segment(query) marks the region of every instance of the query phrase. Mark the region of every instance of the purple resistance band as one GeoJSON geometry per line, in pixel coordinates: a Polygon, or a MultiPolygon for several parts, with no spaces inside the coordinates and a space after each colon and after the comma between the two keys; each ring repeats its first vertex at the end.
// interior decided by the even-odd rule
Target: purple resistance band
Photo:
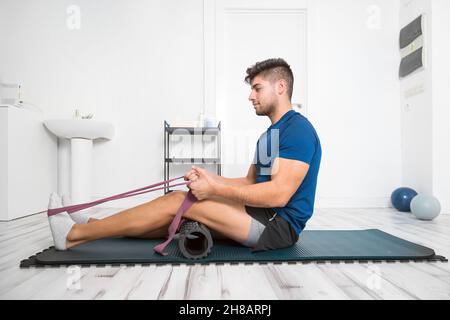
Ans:
{"type": "Polygon", "coordinates": [[[158,253],[164,256],[166,256],[169,254],[164,252],[164,250],[166,247],[172,240],[181,223],[181,219],[184,214],[197,200],[197,198],[189,191],[186,196],[182,204],[178,210],[176,215],[168,229],[169,233],[168,238],[165,242],[154,247],[154,250],[158,253]]]}
{"type": "MultiPolygon", "coordinates": [[[[157,188],[154,188],[184,178],[184,176],[161,182],[145,187],[120,194],[91,202],[59,208],[48,209],[47,213],[49,217],[58,214],[62,212],[66,212],[70,214],[88,208],[95,206],[99,204],[111,201],[134,196],[159,190],[166,188],[184,185],[188,185],[189,182],[180,183],[157,188]]],[[[154,247],[155,252],[165,256],[169,254],[164,252],[165,247],[171,242],[181,223],[181,218],[185,213],[197,200],[190,190],[186,196],[175,217],[168,229],[169,233],[168,239],[163,243],[154,247]]]]}

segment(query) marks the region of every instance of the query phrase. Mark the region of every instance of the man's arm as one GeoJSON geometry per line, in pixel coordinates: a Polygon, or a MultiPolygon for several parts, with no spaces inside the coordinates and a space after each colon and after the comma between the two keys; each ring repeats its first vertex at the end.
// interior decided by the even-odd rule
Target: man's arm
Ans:
{"type": "MultiPolygon", "coordinates": [[[[209,172],[210,177],[216,182],[219,184],[223,185],[232,186],[243,186],[250,185],[256,183],[256,167],[253,163],[249,169],[246,177],[238,178],[226,178],[218,175],[212,172],[209,172]]],[[[190,179],[193,175],[197,175],[194,169],[193,169],[184,176],[185,180],[190,180],[190,179]]]]}
{"type": "Polygon", "coordinates": [[[220,184],[230,186],[247,186],[256,183],[256,168],[254,164],[252,164],[249,169],[248,172],[247,176],[242,178],[226,178],[221,176],[215,175],[214,177],[215,181],[219,183],[220,184]]]}
{"type": "Polygon", "coordinates": [[[285,207],[293,195],[297,190],[303,181],[309,169],[309,164],[300,161],[277,158],[274,163],[272,171],[272,177],[271,181],[259,184],[239,185],[229,185],[220,183],[215,186],[215,192],[217,196],[232,200],[249,206],[264,208],[270,208],[285,207]]]}

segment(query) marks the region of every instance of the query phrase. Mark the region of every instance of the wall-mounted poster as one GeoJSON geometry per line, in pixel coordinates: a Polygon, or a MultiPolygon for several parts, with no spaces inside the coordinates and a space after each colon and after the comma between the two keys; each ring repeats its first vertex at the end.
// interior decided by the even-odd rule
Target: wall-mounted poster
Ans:
{"type": "Polygon", "coordinates": [[[399,71],[399,77],[403,78],[411,74],[424,66],[424,45],[423,22],[423,16],[421,15],[402,29],[400,32],[400,37],[399,42],[401,53],[402,60],[401,61],[399,71]]]}

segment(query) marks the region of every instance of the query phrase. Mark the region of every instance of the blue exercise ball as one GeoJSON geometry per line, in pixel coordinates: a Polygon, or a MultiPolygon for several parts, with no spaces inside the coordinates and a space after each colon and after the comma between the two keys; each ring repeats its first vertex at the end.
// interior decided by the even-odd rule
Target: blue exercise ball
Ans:
{"type": "Polygon", "coordinates": [[[391,197],[391,202],[394,207],[395,208],[401,212],[409,212],[411,211],[410,206],[410,204],[412,200],[418,193],[414,190],[410,188],[403,187],[397,189],[392,192],[391,197]]]}
{"type": "Polygon", "coordinates": [[[440,213],[441,209],[441,205],[438,199],[432,195],[428,195],[420,194],[413,198],[411,202],[411,211],[418,219],[422,220],[426,220],[430,221],[437,217],[440,213]]]}

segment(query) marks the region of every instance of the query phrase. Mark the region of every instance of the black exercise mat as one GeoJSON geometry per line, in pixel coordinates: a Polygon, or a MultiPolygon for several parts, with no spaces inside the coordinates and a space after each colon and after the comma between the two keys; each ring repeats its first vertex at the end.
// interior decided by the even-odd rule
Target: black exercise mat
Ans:
{"type": "Polygon", "coordinates": [[[74,265],[94,265],[101,266],[105,265],[164,264],[184,264],[233,263],[304,262],[320,262],[329,261],[333,262],[402,261],[448,261],[445,257],[436,255],[434,250],[399,238],[379,230],[341,231],[303,231],[297,244],[289,248],[277,250],[253,253],[247,248],[233,242],[215,241],[210,255],[206,258],[194,261],[184,258],[178,248],[176,239],[165,250],[171,254],[167,256],[161,256],[153,252],[153,247],[164,240],[147,240],[127,238],[110,238],[83,244],[66,251],[58,251],[51,247],[21,262],[20,266],[24,268],[32,266],[40,267],[47,266],[74,265]]]}

